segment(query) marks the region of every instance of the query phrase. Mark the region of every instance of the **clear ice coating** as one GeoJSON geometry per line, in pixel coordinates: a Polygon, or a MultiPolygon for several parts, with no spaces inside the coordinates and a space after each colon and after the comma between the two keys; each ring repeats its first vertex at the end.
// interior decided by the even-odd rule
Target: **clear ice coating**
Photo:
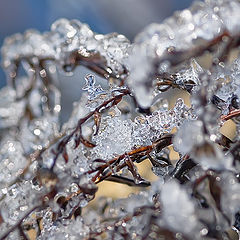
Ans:
{"type": "Polygon", "coordinates": [[[104,36],[103,37],[99,43],[98,47],[97,45],[97,50],[101,53],[102,57],[103,55],[107,61],[107,65],[111,68],[113,72],[120,73],[124,72],[124,65],[125,61],[128,57],[129,53],[131,49],[130,41],[123,35],[117,34],[118,33],[114,33],[112,34],[108,34],[104,36]]]}
{"type": "Polygon", "coordinates": [[[91,74],[88,74],[85,78],[86,84],[82,89],[86,91],[87,91],[88,95],[88,99],[91,100],[93,100],[100,95],[106,94],[106,90],[105,92],[100,85],[96,86],[95,85],[96,83],[95,76],[91,74]]]}
{"type": "Polygon", "coordinates": [[[64,221],[57,224],[51,225],[50,226],[46,225],[45,224],[41,235],[37,238],[38,240],[57,239],[61,240],[74,239],[72,240],[79,239],[83,239],[87,237],[90,231],[90,228],[85,224],[84,223],[83,219],[79,217],[75,221],[69,220],[64,221]]]}
{"type": "Polygon", "coordinates": [[[80,43],[79,40],[79,36],[81,27],[81,23],[77,20],[73,20],[69,21],[69,20],[63,18],[54,22],[51,27],[51,34],[52,45],[57,54],[57,59],[61,60],[65,53],[70,52],[79,48],[80,43]]]}
{"type": "Polygon", "coordinates": [[[129,198],[119,199],[115,200],[111,205],[106,214],[107,217],[113,217],[117,215],[123,216],[127,213],[130,214],[134,212],[137,208],[140,208],[145,205],[145,206],[149,204],[148,194],[145,192],[141,192],[138,194],[133,194],[129,195],[129,198]]]}
{"type": "Polygon", "coordinates": [[[58,121],[56,117],[49,114],[43,117],[32,120],[30,123],[26,121],[23,121],[21,125],[21,130],[19,133],[19,137],[21,141],[26,152],[31,152],[35,150],[40,150],[45,147],[48,146],[49,142],[54,139],[54,138],[58,133],[58,121]]]}
{"type": "Polygon", "coordinates": [[[224,154],[216,144],[210,143],[209,138],[205,133],[204,135],[203,126],[203,122],[197,120],[194,121],[186,121],[180,128],[176,134],[173,141],[173,145],[176,151],[184,155],[188,154],[193,157],[194,161],[198,163],[205,169],[219,169],[217,170],[227,169],[232,170],[232,156],[224,154]],[[186,135],[187,132],[187,137],[186,135]]]}
{"type": "Polygon", "coordinates": [[[133,133],[133,124],[131,120],[123,120],[119,117],[108,117],[104,119],[103,119],[98,133],[97,135],[93,137],[93,139],[97,146],[94,148],[92,153],[95,159],[96,158],[101,158],[107,160],[113,158],[115,155],[122,154],[125,152],[130,151],[133,146],[132,131],[133,133]]]}
{"type": "Polygon", "coordinates": [[[129,85],[133,90],[137,100],[141,107],[146,108],[150,106],[153,100],[153,93],[152,95],[153,88],[149,87],[148,80],[147,80],[149,76],[153,70],[152,67],[152,63],[150,59],[149,59],[140,52],[146,50],[142,49],[136,49],[136,51],[133,47],[133,52],[131,56],[128,61],[128,67],[130,70],[130,74],[128,78],[128,83],[129,85]]]}
{"type": "Polygon", "coordinates": [[[68,58],[72,51],[79,51],[86,54],[93,51],[98,52],[106,59],[107,67],[113,72],[117,74],[123,73],[127,69],[131,70],[128,79],[129,84],[133,89],[139,104],[143,107],[149,107],[153,99],[151,84],[148,80],[151,73],[157,69],[152,69],[153,65],[152,63],[163,56],[168,49],[185,50],[199,45],[198,40],[210,40],[227,30],[234,35],[239,26],[239,20],[238,9],[240,9],[240,5],[239,1],[226,1],[219,0],[213,1],[197,2],[188,9],[178,12],[172,17],[167,19],[161,24],[151,24],[143,31],[137,35],[133,44],[122,35],[116,33],[103,35],[93,33],[87,25],[75,20],[60,19],[53,23],[50,32],[42,34],[34,30],[26,31],[23,35],[18,34],[6,39],[2,48],[3,64],[7,68],[17,59],[21,57],[37,56],[41,58],[49,58],[54,59],[63,65],[69,62],[68,58]]]}
{"type": "Polygon", "coordinates": [[[75,148],[75,143],[73,140],[69,142],[67,146],[67,150],[69,159],[69,161],[65,166],[65,168],[69,168],[71,172],[72,175],[78,177],[82,174],[88,170],[89,170],[90,166],[91,160],[87,158],[84,154],[85,153],[86,155],[86,150],[83,145],[79,146],[81,147],[75,148]]]}

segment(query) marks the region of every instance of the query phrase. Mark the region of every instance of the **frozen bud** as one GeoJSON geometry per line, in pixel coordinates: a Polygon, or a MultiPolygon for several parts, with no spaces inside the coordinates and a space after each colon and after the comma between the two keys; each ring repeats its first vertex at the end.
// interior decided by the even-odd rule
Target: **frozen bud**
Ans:
{"type": "Polygon", "coordinates": [[[105,35],[98,45],[97,49],[101,55],[105,57],[107,64],[115,74],[121,74],[124,70],[124,65],[123,67],[124,62],[128,57],[131,46],[129,41],[124,35],[116,34],[118,33],[113,33],[111,34],[105,35]]]}

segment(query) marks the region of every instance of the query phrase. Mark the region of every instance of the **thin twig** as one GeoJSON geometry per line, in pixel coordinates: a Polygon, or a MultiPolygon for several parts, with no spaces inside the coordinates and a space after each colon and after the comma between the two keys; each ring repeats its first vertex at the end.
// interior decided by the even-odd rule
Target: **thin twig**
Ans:
{"type": "Polygon", "coordinates": [[[21,218],[20,219],[17,223],[7,230],[7,232],[5,232],[1,237],[0,235],[0,240],[4,240],[7,236],[21,225],[23,220],[27,217],[34,211],[40,207],[42,206],[37,205],[39,206],[36,206],[31,209],[21,218]]]}
{"type": "Polygon", "coordinates": [[[227,115],[222,115],[221,118],[222,121],[226,121],[235,117],[236,117],[240,116],[240,109],[238,109],[230,111],[227,115]]]}

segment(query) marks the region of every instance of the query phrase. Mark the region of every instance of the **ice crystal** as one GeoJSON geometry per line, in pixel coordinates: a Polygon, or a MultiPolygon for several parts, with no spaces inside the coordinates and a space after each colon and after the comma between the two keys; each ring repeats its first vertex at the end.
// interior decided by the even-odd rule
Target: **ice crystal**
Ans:
{"type": "Polygon", "coordinates": [[[87,98],[88,96],[88,102],[87,106],[92,110],[103,102],[109,94],[108,92],[103,90],[103,88],[99,85],[95,86],[96,83],[95,76],[91,74],[90,74],[85,77],[86,83],[86,84],[82,89],[88,93],[87,98]]]}

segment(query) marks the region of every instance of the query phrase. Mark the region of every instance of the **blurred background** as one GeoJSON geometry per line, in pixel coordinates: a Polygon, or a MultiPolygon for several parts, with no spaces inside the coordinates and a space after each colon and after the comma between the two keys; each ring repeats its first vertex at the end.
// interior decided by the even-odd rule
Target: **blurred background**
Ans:
{"type": "MultiPolygon", "coordinates": [[[[165,18],[171,15],[175,10],[179,10],[187,7],[191,4],[192,0],[107,0],[39,0],[35,1],[29,0],[0,0],[0,46],[2,46],[4,38],[9,35],[19,32],[23,32],[27,29],[34,28],[40,31],[48,31],[52,22],[59,18],[65,17],[66,18],[71,19],[75,18],[90,25],[91,28],[96,32],[102,33],[117,32],[124,34],[131,40],[145,26],[153,22],[160,22],[165,18]]],[[[6,83],[3,71],[0,68],[0,87],[4,86],[6,83]]]]}

